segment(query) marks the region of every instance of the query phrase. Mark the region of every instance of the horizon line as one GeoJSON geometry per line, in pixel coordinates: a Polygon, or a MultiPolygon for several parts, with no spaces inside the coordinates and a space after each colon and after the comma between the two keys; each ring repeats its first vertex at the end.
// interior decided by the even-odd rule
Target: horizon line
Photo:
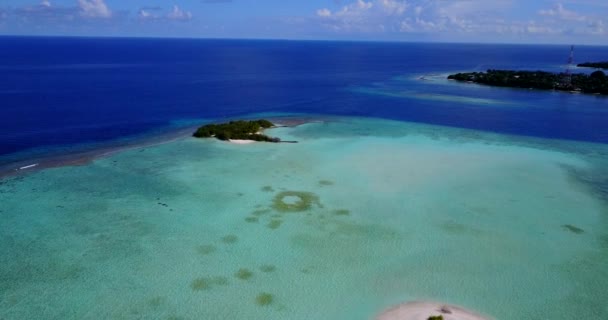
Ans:
{"type": "Polygon", "coordinates": [[[533,46],[572,46],[595,47],[608,47],[608,44],[604,45],[600,44],[551,43],[515,42],[486,42],[464,41],[436,41],[430,40],[426,41],[422,40],[413,41],[403,40],[384,40],[362,39],[301,39],[279,38],[249,38],[245,37],[241,38],[237,37],[191,37],[187,36],[183,37],[157,36],[144,36],[96,35],[92,36],[82,35],[34,35],[0,34],[0,38],[59,38],[82,39],[123,39],[144,40],[148,39],[165,40],[206,40],[229,41],[274,41],[297,42],[330,42],[353,43],[372,43],[403,44],[407,43],[416,44],[453,44],[476,45],[510,45],[533,46]]]}

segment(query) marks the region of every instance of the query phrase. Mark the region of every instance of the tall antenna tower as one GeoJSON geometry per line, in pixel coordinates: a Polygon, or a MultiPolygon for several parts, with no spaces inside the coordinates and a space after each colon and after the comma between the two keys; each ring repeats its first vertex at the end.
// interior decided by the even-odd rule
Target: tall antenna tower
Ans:
{"type": "Polygon", "coordinates": [[[565,73],[564,81],[564,85],[569,86],[571,86],[572,78],[572,69],[574,61],[574,45],[572,45],[571,48],[567,66],[565,73]]]}

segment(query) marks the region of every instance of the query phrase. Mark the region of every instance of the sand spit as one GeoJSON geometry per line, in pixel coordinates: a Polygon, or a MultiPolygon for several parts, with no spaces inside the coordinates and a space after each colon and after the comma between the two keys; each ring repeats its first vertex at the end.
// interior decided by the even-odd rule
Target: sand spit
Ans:
{"type": "Polygon", "coordinates": [[[51,168],[70,166],[78,166],[85,165],[97,159],[107,157],[123,151],[140,148],[144,148],[170,142],[188,137],[195,127],[187,127],[164,133],[155,135],[151,137],[138,138],[131,141],[114,142],[110,142],[106,144],[102,143],[98,146],[93,146],[91,150],[84,150],[66,151],[62,152],[58,151],[48,155],[36,155],[29,159],[20,160],[3,164],[0,161],[0,178],[15,176],[51,168]]]}
{"type": "MultiPolygon", "coordinates": [[[[91,150],[79,150],[57,151],[50,154],[38,154],[26,159],[20,159],[3,163],[0,156],[0,178],[17,176],[51,168],[86,165],[97,159],[110,156],[123,151],[131,149],[143,148],[169,142],[189,137],[199,126],[189,126],[161,134],[155,134],[150,137],[138,138],[131,141],[101,143],[97,146],[93,146],[91,150]]],[[[328,121],[329,117],[309,116],[281,116],[271,118],[273,123],[282,123],[276,127],[295,127],[307,123],[328,121]]],[[[254,143],[255,141],[246,140],[242,142],[238,140],[229,141],[238,144],[245,144],[254,143]]]]}
{"type": "Polygon", "coordinates": [[[460,307],[433,302],[408,302],[394,307],[386,311],[377,317],[376,320],[426,320],[433,316],[443,316],[443,320],[490,320],[491,318],[483,316],[474,312],[466,310],[460,307]]]}
{"type": "Polygon", "coordinates": [[[239,144],[249,144],[254,143],[257,141],[251,140],[246,140],[230,139],[229,141],[230,143],[239,144]]]}

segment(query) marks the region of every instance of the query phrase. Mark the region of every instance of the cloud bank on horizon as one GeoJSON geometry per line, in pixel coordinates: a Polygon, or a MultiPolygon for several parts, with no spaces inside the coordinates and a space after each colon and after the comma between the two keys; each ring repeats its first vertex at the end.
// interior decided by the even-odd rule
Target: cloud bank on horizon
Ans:
{"type": "Polygon", "coordinates": [[[575,43],[608,44],[608,3],[604,0],[541,0],[537,1],[521,0],[313,0],[298,2],[267,0],[262,2],[253,0],[178,0],[176,4],[158,0],[135,0],[131,1],[109,0],[5,0],[0,5],[0,34],[35,35],[204,37],[227,38],[281,38],[292,39],[418,41],[517,42],[548,43],[575,43]]]}

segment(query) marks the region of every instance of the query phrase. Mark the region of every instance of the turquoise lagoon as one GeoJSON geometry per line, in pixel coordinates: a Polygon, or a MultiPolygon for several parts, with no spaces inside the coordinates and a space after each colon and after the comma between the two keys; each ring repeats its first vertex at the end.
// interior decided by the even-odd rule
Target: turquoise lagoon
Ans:
{"type": "Polygon", "coordinates": [[[608,317],[608,244],[607,169],[608,149],[605,145],[516,137],[378,119],[335,117],[288,128],[272,129],[269,134],[300,143],[239,145],[185,137],[176,141],[124,151],[81,166],[60,167],[0,180],[0,319],[370,319],[393,304],[415,300],[436,300],[461,305],[499,319],[567,319],[608,317]]]}

